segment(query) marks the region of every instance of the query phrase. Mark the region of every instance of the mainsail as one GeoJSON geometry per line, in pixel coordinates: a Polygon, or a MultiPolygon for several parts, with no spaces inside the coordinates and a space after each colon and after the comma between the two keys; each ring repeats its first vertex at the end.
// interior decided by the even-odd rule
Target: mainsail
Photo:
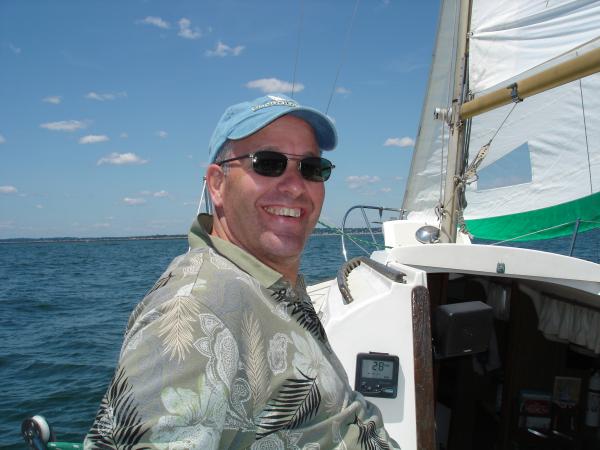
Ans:
{"type": "MultiPolygon", "coordinates": [[[[468,230],[477,237],[491,239],[508,239],[522,236],[529,240],[570,234],[577,219],[581,220],[580,231],[600,226],[600,82],[600,74],[595,74],[531,97],[524,101],[502,107],[473,118],[467,129],[469,160],[473,160],[479,149],[492,140],[489,150],[466,189],[467,206],[464,213],[468,230]],[[542,233],[530,234],[545,229],[542,233]]],[[[505,0],[493,2],[474,1],[470,20],[468,64],[469,95],[476,98],[499,88],[506,88],[516,81],[550,68],[600,46],[600,1],[505,0]]],[[[432,113],[434,107],[450,107],[448,81],[441,80],[445,93],[436,99],[429,98],[436,88],[429,87],[403,207],[409,211],[409,218],[432,219],[440,198],[440,180],[444,177],[441,165],[448,140],[448,128],[442,121],[434,121],[432,113]]],[[[455,1],[445,2],[440,20],[455,21],[457,6],[455,1]]],[[[446,61],[437,76],[435,59],[429,83],[435,83],[448,76],[451,60],[446,61]]],[[[438,34],[436,57],[443,42],[438,34]]]]}

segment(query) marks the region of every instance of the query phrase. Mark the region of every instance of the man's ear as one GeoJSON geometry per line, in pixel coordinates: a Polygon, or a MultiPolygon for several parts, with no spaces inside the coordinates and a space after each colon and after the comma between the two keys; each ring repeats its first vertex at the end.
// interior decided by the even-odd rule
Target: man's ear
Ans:
{"type": "Polygon", "coordinates": [[[208,189],[210,195],[214,206],[217,207],[221,207],[223,203],[223,189],[225,181],[225,175],[222,168],[216,164],[210,164],[207,169],[206,174],[206,181],[208,189]]]}

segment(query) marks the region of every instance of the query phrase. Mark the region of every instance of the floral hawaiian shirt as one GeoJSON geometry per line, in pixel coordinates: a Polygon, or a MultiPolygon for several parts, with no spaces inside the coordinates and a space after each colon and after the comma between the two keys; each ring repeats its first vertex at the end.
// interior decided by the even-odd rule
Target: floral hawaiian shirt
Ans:
{"type": "Polygon", "coordinates": [[[85,448],[225,449],[380,449],[397,448],[384,429],[381,415],[375,406],[351,389],[344,369],[330,347],[326,334],[307,294],[302,277],[294,288],[279,274],[236,246],[208,234],[212,223],[209,215],[199,215],[189,235],[190,251],[174,260],[130,316],[116,372],[104,397],[93,425],[85,440],[85,448]]]}

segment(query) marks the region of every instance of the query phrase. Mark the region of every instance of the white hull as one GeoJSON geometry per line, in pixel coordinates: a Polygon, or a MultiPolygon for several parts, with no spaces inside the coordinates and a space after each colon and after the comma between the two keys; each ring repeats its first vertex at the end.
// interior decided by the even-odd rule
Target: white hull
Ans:
{"type": "MultiPolygon", "coordinates": [[[[364,263],[353,269],[347,275],[347,287],[354,300],[350,303],[345,302],[335,280],[309,287],[309,292],[321,317],[333,348],[346,369],[350,383],[354,384],[357,352],[382,352],[398,356],[400,361],[397,399],[371,397],[367,398],[381,408],[388,433],[405,449],[435,448],[432,443],[434,398],[438,397],[433,388],[444,381],[431,376],[431,340],[427,341],[428,354],[419,349],[418,341],[429,335],[429,306],[426,298],[427,311],[419,313],[414,297],[418,289],[429,288],[433,310],[437,305],[455,302],[453,290],[464,280],[481,287],[479,298],[469,298],[490,304],[495,310],[496,320],[511,327],[518,318],[512,317],[524,304],[533,302],[539,317],[528,325],[535,334],[538,327],[553,327],[540,330],[546,338],[569,342],[590,355],[600,352],[600,265],[560,255],[509,247],[453,244],[418,244],[374,252],[371,258],[388,268],[405,274],[404,282],[395,282],[364,263]],[[552,314],[568,315],[571,329],[552,314]],[[584,322],[588,323],[586,331],[576,325],[584,322]],[[509,306],[515,310],[511,313],[503,309],[509,306]]],[[[509,414],[515,401],[506,394],[502,414],[509,414]]],[[[501,364],[515,364],[510,354],[500,355],[501,364]]],[[[516,385],[504,387],[518,391],[522,387],[516,385]]],[[[518,348],[510,348],[510,352],[518,352],[518,348]]],[[[440,423],[437,428],[448,426],[440,423]]],[[[511,415],[507,422],[515,420],[511,415]]]]}

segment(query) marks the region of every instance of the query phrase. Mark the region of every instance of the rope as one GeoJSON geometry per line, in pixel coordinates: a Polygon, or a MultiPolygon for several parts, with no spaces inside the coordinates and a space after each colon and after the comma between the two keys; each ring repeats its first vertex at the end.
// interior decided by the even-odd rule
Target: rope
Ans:
{"type": "Polygon", "coordinates": [[[339,66],[338,66],[336,74],[332,88],[327,106],[325,110],[325,114],[327,115],[330,107],[337,83],[345,58],[348,44],[351,33],[356,15],[360,1],[361,0],[356,0],[354,10],[350,22],[349,26],[347,30],[344,43],[342,48],[339,66]]]}
{"type": "MultiPolygon", "coordinates": [[[[468,153],[465,152],[464,170],[454,190],[451,200],[453,200],[455,195],[459,195],[459,210],[460,212],[457,224],[462,232],[468,233],[468,228],[463,215],[463,211],[466,207],[465,186],[470,184],[478,179],[477,170],[487,155],[491,146],[492,142],[498,134],[514,110],[518,103],[515,102],[510,110],[497,128],[495,132],[488,142],[480,148],[477,154],[469,166],[467,166],[468,153]]],[[[442,210],[446,209],[447,205],[443,205],[442,210]]],[[[468,132],[470,135],[470,126],[468,132]]]]}

